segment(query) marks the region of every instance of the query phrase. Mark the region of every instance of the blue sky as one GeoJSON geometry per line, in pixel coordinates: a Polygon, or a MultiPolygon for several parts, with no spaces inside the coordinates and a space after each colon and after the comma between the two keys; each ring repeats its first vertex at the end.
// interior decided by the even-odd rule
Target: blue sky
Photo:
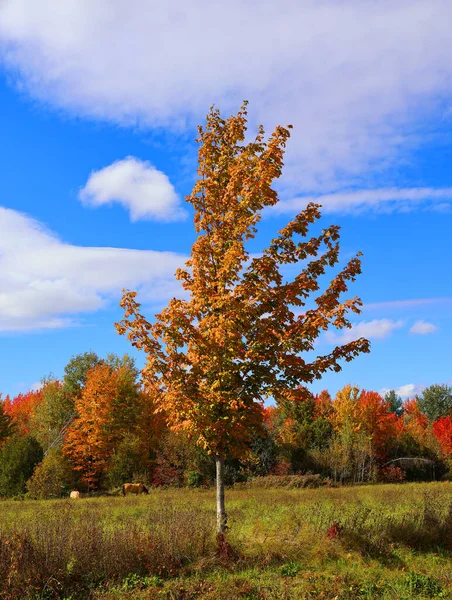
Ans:
{"type": "MultiPolygon", "coordinates": [[[[452,6],[444,1],[376,2],[281,2],[231,2],[227,12],[216,3],[201,1],[156,3],[139,0],[41,2],[38,6],[30,0],[6,0],[0,7],[0,159],[2,167],[0,217],[0,392],[12,394],[27,390],[50,372],[59,377],[71,355],[91,349],[101,354],[132,352],[128,342],[117,335],[112,324],[122,316],[118,304],[122,286],[138,289],[149,316],[179,291],[172,274],[189,252],[194,236],[190,211],[183,201],[196,178],[196,128],[213,102],[227,115],[237,110],[243,98],[249,99],[250,133],[262,121],[268,133],[278,124],[294,123],[283,177],[278,183],[281,205],[265,214],[251,251],[255,252],[312,198],[324,205],[323,226],[333,222],[342,226],[342,259],[363,251],[363,273],[350,292],[362,296],[365,307],[346,336],[368,336],[373,350],[315,384],[314,391],[326,387],[334,392],[348,381],[375,390],[395,388],[408,397],[431,383],[452,381],[452,327],[451,241],[452,205],[452,42],[449,30],[452,6]]],[[[333,331],[318,342],[319,354],[343,339],[333,331]]]]}

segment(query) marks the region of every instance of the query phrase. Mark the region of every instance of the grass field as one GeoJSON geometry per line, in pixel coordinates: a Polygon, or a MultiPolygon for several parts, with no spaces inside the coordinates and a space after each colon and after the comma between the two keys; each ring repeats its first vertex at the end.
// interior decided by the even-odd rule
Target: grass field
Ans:
{"type": "Polygon", "coordinates": [[[227,490],[230,531],[227,544],[218,552],[214,532],[214,490],[157,490],[146,496],[130,498],[114,497],[51,501],[4,501],[0,503],[0,599],[146,599],[150,598],[185,599],[300,599],[304,598],[345,599],[366,598],[371,599],[452,598],[452,483],[431,483],[306,490],[269,489],[227,490]]]}

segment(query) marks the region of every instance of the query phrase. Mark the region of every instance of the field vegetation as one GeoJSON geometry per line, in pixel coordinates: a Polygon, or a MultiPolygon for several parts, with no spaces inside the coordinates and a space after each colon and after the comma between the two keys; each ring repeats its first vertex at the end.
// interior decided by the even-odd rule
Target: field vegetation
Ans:
{"type": "Polygon", "coordinates": [[[215,518],[213,489],[159,489],[141,497],[86,497],[79,500],[2,501],[0,516],[0,599],[9,600],[148,598],[189,599],[243,599],[334,598],[341,600],[359,598],[452,598],[452,486],[449,482],[295,489],[293,478],[282,478],[281,487],[265,488],[260,481],[246,489],[228,489],[230,530],[225,545],[218,547],[213,530],[215,518]]]}

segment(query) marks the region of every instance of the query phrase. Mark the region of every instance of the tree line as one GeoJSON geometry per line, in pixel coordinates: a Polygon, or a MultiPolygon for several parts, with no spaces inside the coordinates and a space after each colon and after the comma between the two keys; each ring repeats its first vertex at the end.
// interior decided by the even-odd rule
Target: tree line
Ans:
{"type": "MultiPolygon", "coordinates": [[[[155,403],[151,395],[144,390],[133,360],[127,356],[110,355],[102,359],[91,351],[71,358],[61,380],[48,376],[39,390],[0,399],[0,496],[17,496],[25,493],[37,498],[66,496],[72,488],[91,492],[113,490],[127,481],[142,480],[153,486],[190,486],[213,485],[215,478],[215,460],[187,432],[169,429],[163,412],[155,412],[155,403]]],[[[248,443],[240,458],[228,457],[225,461],[225,482],[230,485],[257,476],[317,473],[338,483],[355,483],[452,477],[452,387],[433,384],[416,397],[403,401],[393,390],[384,395],[348,384],[332,398],[328,391],[303,396],[297,403],[281,401],[277,406],[258,404],[263,427],[248,443]]]]}

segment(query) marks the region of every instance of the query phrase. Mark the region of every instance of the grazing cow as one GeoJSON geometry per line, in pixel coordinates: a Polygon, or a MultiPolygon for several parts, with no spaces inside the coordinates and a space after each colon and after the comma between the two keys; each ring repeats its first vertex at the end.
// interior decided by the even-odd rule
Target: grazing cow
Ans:
{"type": "Polygon", "coordinates": [[[127,483],[122,486],[122,495],[125,496],[128,494],[139,494],[143,493],[145,494],[149,494],[149,492],[145,485],[142,483],[127,483]]]}
{"type": "Polygon", "coordinates": [[[80,497],[80,492],[78,491],[71,491],[70,494],[70,498],[73,499],[79,499],[80,497]]]}

